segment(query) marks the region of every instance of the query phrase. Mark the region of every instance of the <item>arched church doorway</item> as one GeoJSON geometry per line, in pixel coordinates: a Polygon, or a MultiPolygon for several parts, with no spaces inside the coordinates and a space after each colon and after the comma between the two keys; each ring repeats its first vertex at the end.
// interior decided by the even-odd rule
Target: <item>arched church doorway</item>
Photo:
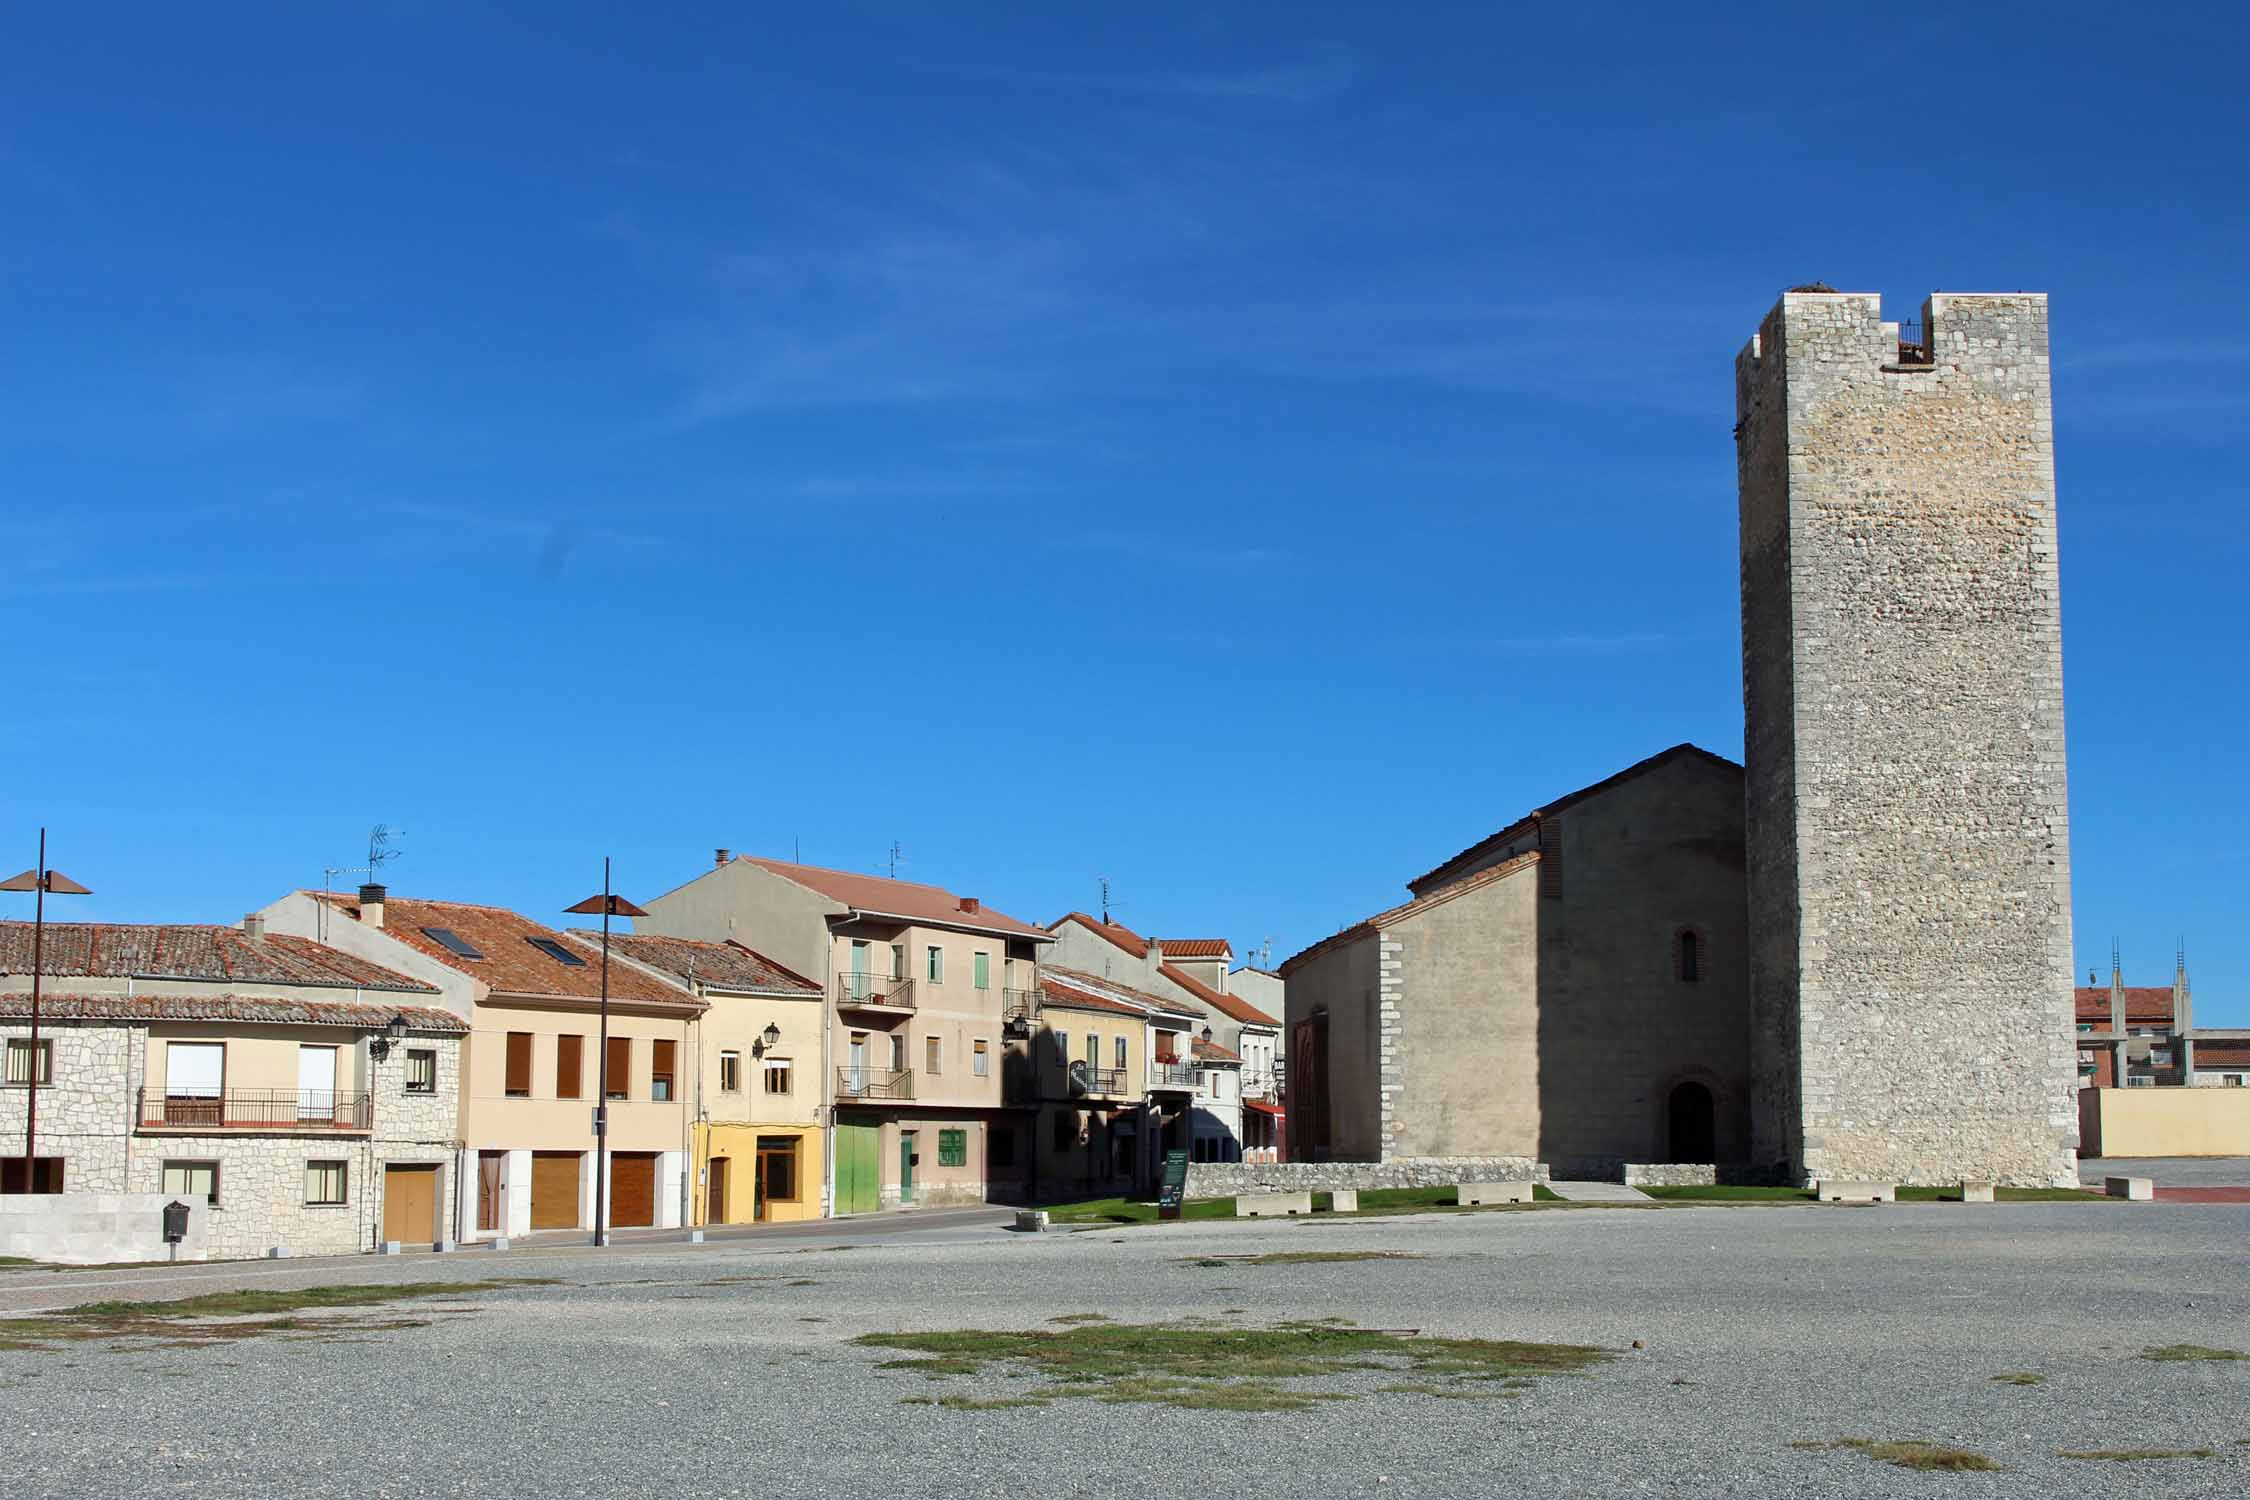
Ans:
{"type": "Polygon", "coordinates": [[[1710,1163],[1715,1161],[1715,1103],[1710,1089],[1698,1082],[1688,1081],[1675,1086],[1669,1098],[1669,1160],[1682,1163],[1710,1163]]]}

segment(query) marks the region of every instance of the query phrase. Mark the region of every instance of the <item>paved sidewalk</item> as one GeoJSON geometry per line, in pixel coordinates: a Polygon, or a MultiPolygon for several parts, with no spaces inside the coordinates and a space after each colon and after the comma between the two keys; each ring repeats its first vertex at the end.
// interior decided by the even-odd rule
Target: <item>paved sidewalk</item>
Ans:
{"type": "Polygon", "coordinates": [[[1637,1188],[1611,1182],[1583,1180],[1555,1180],[1544,1184],[1558,1197],[1568,1201],[1583,1202],[1644,1203],[1654,1201],[1637,1188]]]}

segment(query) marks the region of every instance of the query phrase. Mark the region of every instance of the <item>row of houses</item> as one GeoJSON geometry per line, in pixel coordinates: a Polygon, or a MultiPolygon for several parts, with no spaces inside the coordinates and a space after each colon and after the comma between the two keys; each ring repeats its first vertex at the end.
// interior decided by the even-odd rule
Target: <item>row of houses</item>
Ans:
{"type": "Polygon", "coordinates": [[[38,1157],[6,1156],[0,1192],[164,1193],[204,1204],[208,1254],[341,1253],[391,1242],[449,1244],[564,1230],[738,1224],[940,1205],[1153,1192],[1166,1152],[1204,1161],[1278,1160],[1284,1148],[1279,979],[1235,964],[1223,939],[1153,940],[1081,912],[1041,928],[936,886],[720,852],[709,871],[650,902],[628,932],[559,926],[495,905],[399,896],[376,884],[348,893],[295,891],[233,925],[45,924],[40,1038],[30,1038],[31,923],[0,923],[0,1035],[7,1040],[0,1151],[23,1139],[32,1080],[38,1079],[38,1157]],[[596,1105],[606,1108],[607,1192],[597,1208],[596,1105]]]}

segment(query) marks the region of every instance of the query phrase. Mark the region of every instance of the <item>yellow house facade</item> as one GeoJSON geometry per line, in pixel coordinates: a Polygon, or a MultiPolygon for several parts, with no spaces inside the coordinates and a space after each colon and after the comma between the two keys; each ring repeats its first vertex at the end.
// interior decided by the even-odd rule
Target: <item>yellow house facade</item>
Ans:
{"type": "Polygon", "coordinates": [[[612,953],[692,991],[709,1007],[688,1027],[692,1073],[685,1085],[690,1123],[691,1224],[713,1226],[817,1219],[827,1214],[825,1121],[830,1100],[822,986],[736,942],[703,942],[650,934],[611,934],[612,953]]]}

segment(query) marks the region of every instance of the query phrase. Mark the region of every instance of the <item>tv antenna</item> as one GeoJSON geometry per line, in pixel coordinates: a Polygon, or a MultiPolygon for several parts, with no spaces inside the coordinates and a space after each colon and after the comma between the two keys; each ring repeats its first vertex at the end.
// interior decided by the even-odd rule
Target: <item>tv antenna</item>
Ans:
{"type": "Polygon", "coordinates": [[[1110,908],[1110,879],[1106,875],[1099,878],[1101,914],[1101,921],[1104,926],[1111,925],[1110,908]]]}
{"type": "Polygon", "coordinates": [[[357,867],[323,867],[323,899],[316,920],[316,940],[326,941],[329,908],[333,893],[333,877],[339,874],[361,874],[368,883],[374,883],[383,866],[403,854],[403,850],[390,847],[392,841],[404,835],[405,829],[393,829],[385,824],[377,824],[370,830],[367,863],[357,867]]]}
{"type": "Polygon", "coordinates": [[[900,844],[895,839],[889,850],[888,857],[889,876],[895,880],[899,864],[903,862],[903,856],[900,844]]]}

